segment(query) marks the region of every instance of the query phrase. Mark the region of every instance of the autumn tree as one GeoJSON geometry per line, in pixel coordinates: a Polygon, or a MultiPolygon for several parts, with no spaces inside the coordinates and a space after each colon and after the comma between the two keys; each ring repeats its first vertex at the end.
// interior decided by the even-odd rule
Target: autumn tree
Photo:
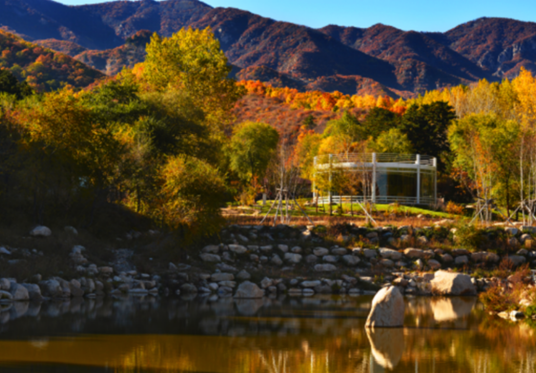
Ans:
{"type": "Polygon", "coordinates": [[[147,54],[146,59],[142,66],[143,76],[150,88],[158,91],[175,90],[180,91],[187,95],[195,106],[202,109],[208,122],[221,126],[229,123],[229,113],[237,99],[243,94],[243,88],[237,85],[234,79],[227,78],[232,68],[211,29],[207,27],[203,30],[183,29],[167,38],[154,33],[146,49],[147,54]]]}

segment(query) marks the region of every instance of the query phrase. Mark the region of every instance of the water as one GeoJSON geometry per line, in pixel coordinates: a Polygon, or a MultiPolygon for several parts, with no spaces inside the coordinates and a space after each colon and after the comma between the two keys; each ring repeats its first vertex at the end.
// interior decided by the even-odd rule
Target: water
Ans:
{"type": "Polygon", "coordinates": [[[534,330],[526,324],[515,325],[488,317],[474,298],[418,298],[406,299],[405,327],[401,329],[382,329],[372,332],[365,330],[364,325],[372,297],[326,297],[249,300],[217,299],[177,299],[75,300],[61,303],[19,304],[0,313],[0,372],[215,372],[303,373],[318,372],[356,373],[365,372],[517,372],[534,372],[536,368],[536,346],[534,330]]]}

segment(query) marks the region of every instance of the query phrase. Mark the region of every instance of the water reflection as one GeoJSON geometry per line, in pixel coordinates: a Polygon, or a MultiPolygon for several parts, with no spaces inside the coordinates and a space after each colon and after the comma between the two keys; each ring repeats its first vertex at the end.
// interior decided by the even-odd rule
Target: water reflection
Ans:
{"type": "Polygon", "coordinates": [[[392,370],[396,366],[397,366],[402,357],[405,348],[403,329],[401,328],[393,328],[395,329],[387,328],[382,329],[376,328],[374,329],[366,328],[366,333],[370,343],[372,355],[378,365],[392,370]]]}
{"type": "Polygon", "coordinates": [[[2,373],[78,371],[83,372],[233,372],[366,373],[390,371],[401,372],[463,372],[534,372],[536,347],[534,331],[527,326],[510,325],[501,320],[487,319],[484,310],[470,298],[418,298],[406,299],[405,328],[365,330],[364,325],[372,297],[337,297],[327,296],[310,298],[271,298],[244,300],[206,298],[165,300],[154,298],[100,299],[50,303],[19,303],[0,313],[0,365],[2,373]]]}

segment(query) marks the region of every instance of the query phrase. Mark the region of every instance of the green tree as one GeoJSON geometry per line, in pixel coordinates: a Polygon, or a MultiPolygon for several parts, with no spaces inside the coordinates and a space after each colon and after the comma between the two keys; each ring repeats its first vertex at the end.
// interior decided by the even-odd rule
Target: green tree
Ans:
{"type": "Polygon", "coordinates": [[[408,139],[406,134],[402,133],[399,129],[395,128],[394,128],[382,133],[373,141],[368,144],[369,149],[373,152],[380,153],[410,154],[414,151],[411,143],[408,139]]]}
{"type": "Polygon", "coordinates": [[[244,180],[251,181],[255,178],[262,178],[265,174],[270,161],[273,157],[279,141],[279,134],[273,127],[268,124],[259,122],[245,122],[236,126],[229,146],[229,152],[231,169],[244,180]]]}
{"type": "Polygon", "coordinates": [[[472,181],[470,186],[479,196],[489,198],[497,198],[504,203],[508,211],[512,205],[514,185],[517,181],[519,170],[518,159],[521,129],[518,122],[511,120],[503,120],[493,114],[471,114],[462,119],[455,121],[449,129],[449,138],[455,158],[454,165],[467,173],[472,181]]]}
{"type": "Polygon", "coordinates": [[[412,105],[403,116],[401,122],[400,129],[407,137],[412,144],[414,151],[418,154],[433,156],[438,158],[438,166],[440,170],[444,169],[444,159],[450,148],[449,147],[447,131],[449,126],[456,117],[454,110],[448,103],[441,101],[430,104],[425,104],[420,106],[412,105]]]}
{"type": "Polygon", "coordinates": [[[366,140],[366,132],[361,124],[356,117],[351,114],[350,112],[346,111],[341,118],[334,120],[328,122],[324,133],[324,138],[332,137],[337,139],[337,142],[341,147],[347,157],[349,153],[358,141],[366,140]]]}
{"type": "Polygon", "coordinates": [[[369,112],[365,118],[363,125],[365,129],[365,134],[366,138],[370,138],[375,139],[381,134],[393,128],[397,128],[400,124],[401,119],[399,115],[396,114],[389,110],[379,107],[373,107],[369,112]]]}

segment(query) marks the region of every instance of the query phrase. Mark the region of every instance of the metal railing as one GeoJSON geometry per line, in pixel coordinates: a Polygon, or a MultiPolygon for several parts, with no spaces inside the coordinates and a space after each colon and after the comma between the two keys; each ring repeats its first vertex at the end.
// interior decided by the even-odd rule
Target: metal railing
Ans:
{"type": "Polygon", "coordinates": [[[321,155],[315,157],[315,165],[322,165],[330,163],[330,155],[332,164],[345,163],[365,164],[374,162],[374,155],[376,164],[387,163],[414,164],[419,164],[423,166],[435,166],[435,157],[425,155],[409,154],[379,153],[350,153],[348,154],[341,154],[321,155]]]}
{"type": "MultiPolygon", "coordinates": [[[[434,197],[427,197],[421,196],[418,200],[416,196],[376,196],[376,204],[384,204],[399,203],[405,205],[434,205],[436,202],[434,197]]],[[[349,203],[353,203],[358,202],[363,203],[366,199],[362,196],[332,196],[330,201],[334,204],[349,203]]],[[[318,197],[318,205],[329,205],[330,196],[324,196],[322,197],[318,197]]],[[[370,201],[371,197],[367,197],[367,201],[370,201]]]]}

